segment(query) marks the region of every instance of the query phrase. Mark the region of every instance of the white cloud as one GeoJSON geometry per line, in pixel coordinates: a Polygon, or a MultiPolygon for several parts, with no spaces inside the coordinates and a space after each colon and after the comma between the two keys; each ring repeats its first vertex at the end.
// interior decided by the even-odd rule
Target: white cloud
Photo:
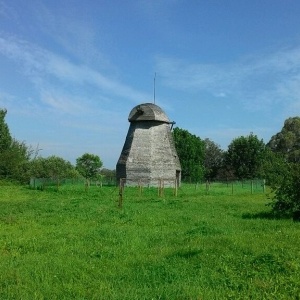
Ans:
{"type": "Polygon", "coordinates": [[[48,90],[61,89],[61,86],[67,86],[70,94],[68,98],[73,98],[72,90],[77,89],[79,85],[84,95],[84,86],[87,85],[99,90],[99,94],[106,99],[110,98],[112,99],[116,97],[135,103],[139,103],[143,99],[148,99],[152,97],[114,79],[110,78],[99,71],[91,68],[86,65],[76,64],[63,57],[20,39],[0,37],[0,53],[19,64],[21,64],[26,75],[35,85],[40,92],[44,102],[46,102],[56,108],[59,106],[66,112],[79,109],[79,106],[74,104],[70,99],[64,103],[56,97],[49,95],[48,90]],[[70,105],[68,110],[67,104],[70,105]]]}
{"type": "Polygon", "coordinates": [[[84,105],[79,103],[78,102],[74,97],[70,98],[67,96],[61,96],[63,95],[58,96],[57,94],[52,94],[51,92],[47,91],[43,92],[41,96],[41,100],[53,110],[57,113],[64,113],[78,115],[84,113],[86,109],[84,105]]]}
{"type": "Polygon", "coordinates": [[[251,110],[265,110],[270,105],[279,103],[294,107],[299,101],[300,71],[300,47],[293,47],[295,48],[283,49],[270,53],[248,57],[234,63],[222,64],[216,65],[212,64],[190,63],[182,60],[164,57],[157,57],[157,69],[165,84],[175,90],[182,90],[185,92],[205,92],[216,98],[225,98],[243,103],[245,108],[251,110]]]}

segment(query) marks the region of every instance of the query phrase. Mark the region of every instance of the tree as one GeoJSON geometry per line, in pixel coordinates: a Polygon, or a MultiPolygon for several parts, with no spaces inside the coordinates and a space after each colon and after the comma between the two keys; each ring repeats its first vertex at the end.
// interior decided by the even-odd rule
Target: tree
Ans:
{"type": "Polygon", "coordinates": [[[46,159],[47,172],[49,177],[57,182],[57,189],[59,186],[59,184],[61,180],[67,178],[72,171],[73,167],[71,163],[67,161],[60,157],[55,156],[51,156],[46,159]]]}
{"type": "Polygon", "coordinates": [[[62,179],[69,178],[74,175],[74,168],[70,162],[63,159],[63,158],[55,156],[51,156],[46,158],[38,157],[31,161],[30,166],[30,171],[31,169],[30,176],[37,178],[42,178],[51,179],[57,182],[57,190],[59,187],[59,185],[62,179]]]}
{"type": "Polygon", "coordinates": [[[101,173],[102,177],[102,180],[106,181],[106,184],[111,183],[109,184],[114,184],[115,186],[116,182],[116,172],[115,168],[114,170],[106,169],[108,168],[103,168],[100,173],[101,173]]]}
{"type": "Polygon", "coordinates": [[[12,142],[12,138],[10,134],[10,132],[8,126],[5,121],[5,117],[7,113],[7,110],[3,109],[0,109],[0,152],[9,149],[10,146],[12,142]]]}
{"type": "Polygon", "coordinates": [[[266,147],[265,155],[261,168],[261,173],[262,177],[266,180],[266,184],[272,188],[274,190],[278,188],[281,184],[288,173],[289,171],[289,164],[287,163],[285,158],[283,154],[279,153],[273,152],[270,148],[266,147]]]}
{"type": "Polygon", "coordinates": [[[215,143],[207,138],[204,141],[205,146],[205,150],[204,165],[205,171],[204,176],[206,180],[212,180],[216,178],[219,172],[222,167],[224,155],[224,153],[221,149],[220,146],[215,143]]]}
{"type": "Polygon", "coordinates": [[[9,149],[3,151],[2,155],[2,159],[1,168],[7,178],[13,179],[18,181],[24,183],[28,182],[29,178],[29,164],[30,158],[32,154],[32,150],[31,147],[27,146],[25,142],[21,142],[13,138],[9,149]]]}
{"type": "Polygon", "coordinates": [[[100,174],[107,178],[114,178],[115,180],[116,176],[116,171],[115,169],[113,170],[105,168],[103,168],[100,173],[102,173],[100,174]]]}
{"type": "Polygon", "coordinates": [[[90,183],[90,179],[96,178],[99,173],[100,175],[100,170],[103,164],[99,156],[93,154],[85,153],[80,157],[76,159],[76,168],[81,175],[86,179],[86,183],[88,187],[90,183]]]}
{"type": "Polygon", "coordinates": [[[252,134],[246,136],[242,136],[235,139],[231,142],[225,155],[225,160],[227,165],[233,169],[235,174],[237,178],[242,179],[247,179],[254,178],[260,176],[261,168],[264,159],[265,153],[265,145],[263,140],[259,140],[257,136],[252,134]]]}
{"type": "Polygon", "coordinates": [[[31,148],[26,145],[25,142],[20,142],[15,139],[11,137],[8,125],[6,124],[5,119],[7,112],[6,110],[0,109],[0,176],[9,179],[17,180],[25,183],[28,179],[28,173],[27,175],[29,159],[32,153],[31,148]]]}
{"type": "Polygon", "coordinates": [[[267,145],[274,152],[283,154],[287,160],[287,161],[292,162],[300,162],[300,117],[292,117],[294,118],[289,118],[285,120],[284,125],[281,131],[273,136],[271,138],[267,145]]]}
{"type": "Polygon", "coordinates": [[[173,132],[176,150],[181,164],[182,172],[182,181],[190,181],[195,182],[199,181],[203,179],[204,169],[204,151],[205,145],[203,141],[198,137],[192,134],[185,130],[179,128],[175,128],[173,132]]]}
{"type": "Polygon", "coordinates": [[[296,221],[300,221],[300,184],[299,186],[300,178],[300,167],[299,163],[289,163],[288,166],[288,170],[282,180],[279,186],[275,187],[274,191],[274,195],[271,203],[270,204],[274,213],[280,216],[284,216],[291,217],[296,221]]]}

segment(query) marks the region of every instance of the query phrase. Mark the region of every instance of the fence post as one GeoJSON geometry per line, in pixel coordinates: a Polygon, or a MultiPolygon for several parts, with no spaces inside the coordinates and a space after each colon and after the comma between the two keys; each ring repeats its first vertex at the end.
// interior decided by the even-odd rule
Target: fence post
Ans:
{"type": "Polygon", "coordinates": [[[208,180],[206,182],[206,192],[209,193],[210,184],[208,180]]]}
{"type": "Polygon", "coordinates": [[[251,180],[251,194],[253,194],[253,180],[251,180]]]}
{"type": "Polygon", "coordinates": [[[160,178],[158,181],[158,198],[160,195],[161,181],[161,180],[160,178]]]}
{"type": "Polygon", "coordinates": [[[263,179],[263,185],[262,183],[263,189],[263,193],[265,193],[265,179],[263,179]]]}
{"type": "Polygon", "coordinates": [[[143,186],[142,185],[141,178],[139,181],[139,196],[143,195],[142,194],[143,186]]]}
{"type": "Polygon", "coordinates": [[[234,188],[234,183],[232,181],[232,189],[231,190],[233,196],[234,188]]]}
{"type": "Polygon", "coordinates": [[[175,197],[177,197],[178,191],[178,185],[177,178],[175,178],[174,184],[175,182],[174,189],[174,193],[175,197]]]}
{"type": "Polygon", "coordinates": [[[121,177],[119,187],[119,202],[118,207],[121,208],[123,207],[123,202],[124,186],[123,180],[121,177]]]}

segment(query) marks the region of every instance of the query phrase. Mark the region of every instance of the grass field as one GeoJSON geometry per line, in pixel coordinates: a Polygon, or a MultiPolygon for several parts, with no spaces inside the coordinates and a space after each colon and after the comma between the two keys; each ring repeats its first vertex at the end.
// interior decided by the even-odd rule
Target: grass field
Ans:
{"type": "Polygon", "coordinates": [[[41,191],[13,185],[1,185],[0,190],[0,299],[200,299],[300,299],[300,224],[287,219],[274,219],[265,204],[269,201],[264,193],[253,190],[253,194],[244,188],[235,189],[233,196],[230,187],[213,185],[208,193],[204,187],[183,186],[175,197],[172,189],[165,189],[163,197],[159,197],[156,189],[144,189],[141,194],[137,188],[125,188],[123,208],[118,208],[118,189],[111,187],[92,187],[86,193],[83,186],[73,185],[62,186],[58,192],[51,188],[41,191]]]}

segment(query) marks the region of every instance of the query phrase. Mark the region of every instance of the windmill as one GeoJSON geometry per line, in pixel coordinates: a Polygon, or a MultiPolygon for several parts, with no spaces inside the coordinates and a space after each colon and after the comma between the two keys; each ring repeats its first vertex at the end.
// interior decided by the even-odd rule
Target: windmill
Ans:
{"type": "Polygon", "coordinates": [[[165,186],[173,186],[175,180],[179,185],[181,177],[181,168],[179,159],[175,147],[171,127],[174,122],[170,122],[168,117],[160,107],[153,103],[144,103],[134,107],[129,114],[128,120],[130,124],[124,145],[118,161],[116,167],[117,182],[124,178],[127,186],[138,185],[140,181],[149,186],[157,186],[159,180],[163,180],[165,186]]]}

